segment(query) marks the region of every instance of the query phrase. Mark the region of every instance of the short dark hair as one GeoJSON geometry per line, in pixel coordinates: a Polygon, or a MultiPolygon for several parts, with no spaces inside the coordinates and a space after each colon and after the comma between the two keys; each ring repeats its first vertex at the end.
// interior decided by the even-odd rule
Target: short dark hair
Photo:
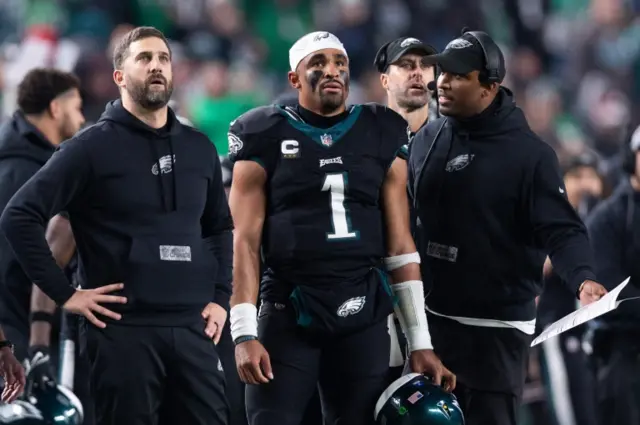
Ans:
{"type": "Polygon", "coordinates": [[[51,68],[35,68],[28,72],[18,86],[17,99],[17,104],[19,108],[23,113],[28,115],[35,114],[41,114],[48,110],[51,102],[59,96],[73,89],[80,90],[80,81],[78,77],[71,73],[51,68]]]}
{"type": "Polygon", "coordinates": [[[125,34],[117,44],[113,53],[113,63],[114,69],[121,69],[122,65],[128,54],[130,45],[135,42],[142,39],[154,37],[162,39],[166,45],[171,56],[171,49],[168,40],[161,31],[153,27],[147,26],[140,27],[137,27],[125,34]]]}

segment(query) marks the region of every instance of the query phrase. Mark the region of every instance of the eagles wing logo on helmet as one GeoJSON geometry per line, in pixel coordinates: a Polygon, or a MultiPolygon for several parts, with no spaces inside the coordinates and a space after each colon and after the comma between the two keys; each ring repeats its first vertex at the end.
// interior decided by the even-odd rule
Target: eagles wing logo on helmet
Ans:
{"type": "Polygon", "coordinates": [[[339,307],[337,311],[337,315],[341,317],[345,317],[356,314],[360,312],[366,303],[366,299],[365,295],[360,297],[355,297],[347,300],[339,307]]]}

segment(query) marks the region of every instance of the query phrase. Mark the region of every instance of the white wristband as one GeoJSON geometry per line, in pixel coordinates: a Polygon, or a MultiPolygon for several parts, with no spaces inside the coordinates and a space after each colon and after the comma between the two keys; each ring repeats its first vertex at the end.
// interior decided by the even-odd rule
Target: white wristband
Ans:
{"type": "Polygon", "coordinates": [[[250,336],[257,337],[257,310],[256,306],[250,303],[242,303],[232,307],[230,311],[230,328],[232,339],[235,341],[238,337],[245,336],[250,336]]]}
{"type": "Polygon", "coordinates": [[[426,349],[433,349],[431,338],[429,331],[425,307],[423,285],[423,281],[414,280],[391,285],[392,290],[398,299],[398,303],[394,310],[407,340],[408,348],[409,352],[426,349]]]}
{"type": "Polygon", "coordinates": [[[403,254],[395,256],[389,257],[384,258],[384,263],[387,271],[392,271],[411,263],[420,264],[421,260],[420,256],[418,252],[412,252],[414,253],[403,254]]]}

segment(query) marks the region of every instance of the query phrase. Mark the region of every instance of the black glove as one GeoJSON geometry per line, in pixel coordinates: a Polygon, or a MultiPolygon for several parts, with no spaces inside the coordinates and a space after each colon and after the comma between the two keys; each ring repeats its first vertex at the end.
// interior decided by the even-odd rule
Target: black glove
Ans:
{"type": "Polygon", "coordinates": [[[49,347],[43,346],[33,346],[28,349],[29,356],[27,360],[25,360],[25,367],[28,380],[32,385],[43,386],[55,386],[56,384],[55,375],[50,355],[49,347]]]}

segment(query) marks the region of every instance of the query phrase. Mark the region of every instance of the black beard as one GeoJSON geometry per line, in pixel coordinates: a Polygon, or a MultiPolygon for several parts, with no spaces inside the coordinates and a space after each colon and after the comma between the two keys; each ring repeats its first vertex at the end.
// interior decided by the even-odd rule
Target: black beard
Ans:
{"type": "Polygon", "coordinates": [[[168,103],[172,95],[173,87],[172,82],[166,82],[165,89],[161,91],[151,90],[151,82],[146,82],[142,84],[131,83],[127,86],[127,90],[133,100],[143,108],[147,110],[154,111],[165,107],[168,103]]]}
{"type": "Polygon", "coordinates": [[[320,93],[320,104],[321,110],[323,114],[329,114],[340,108],[344,103],[344,94],[335,94],[325,95],[324,93],[320,93]]]}
{"type": "Polygon", "coordinates": [[[320,83],[323,77],[323,72],[318,70],[314,71],[307,72],[307,80],[313,92],[319,91],[320,105],[321,112],[326,115],[330,114],[341,107],[345,104],[346,91],[348,90],[350,83],[350,76],[348,72],[344,71],[340,71],[341,80],[344,85],[344,91],[340,94],[326,94],[320,90],[320,83]]]}

